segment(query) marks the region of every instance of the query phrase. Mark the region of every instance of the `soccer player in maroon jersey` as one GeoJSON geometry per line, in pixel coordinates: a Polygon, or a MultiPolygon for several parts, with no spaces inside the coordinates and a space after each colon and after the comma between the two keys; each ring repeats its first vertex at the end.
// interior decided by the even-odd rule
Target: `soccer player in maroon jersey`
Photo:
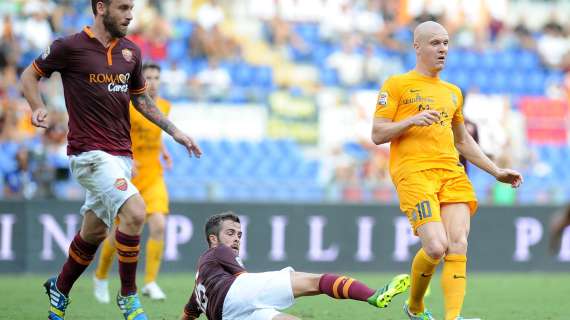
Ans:
{"type": "Polygon", "coordinates": [[[86,200],[80,211],[83,216],[83,222],[80,230],[71,243],[68,258],[57,277],[48,279],[44,285],[50,301],[48,319],[61,320],[70,301],[68,295],[74,283],[91,262],[99,245],[106,237],[116,215],[121,217],[115,234],[121,282],[121,288],[117,298],[117,303],[125,319],[134,320],[147,319],[139,300],[135,283],[140,237],[145,217],[145,203],[130,180],[132,160],[129,113],[129,100],[138,111],[187,148],[190,155],[201,156],[201,151],[191,138],[173,125],[159,110],[146,92],[146,85],[142,73],[141,50],[132,42],[125,38],[128,26],[132,19],[133,0],[91,0],[94,16],[94,26],[85,28],[81,32],[56,40],[23,72],[21,79],[24,95],[33,110],[32,125],[45,128],[49,127],[48,112],[40,96],[38,84],[41,77],[48,77],[57,70],[61,74],[69,120],[68,149],[71,173],[86,190],[86,200]]]}
{"type": "Polygon", "coordinates": [[[292,306],[296,297],[324,294],[336,299],[348,299],[365,301],[376,307],[383,308],[389,304],[393,297],[405,291],[409,286],[409,275],[404,274],[395,277],[389,284],[378,290],[372,289],[359,281],[349,277],[330,274],[316,274],[297,272],[290,267],[277,271],[258,273],[248,273],[239,257],[240,241],[242,234],[239,217],[230,211],[211,216],[204,227],[209,249],[199,257],[194,290],[181,316],[181,320],[197,319],[203,312],[209,320],[285,320],[298,318],[278,311],[292,306]]]}

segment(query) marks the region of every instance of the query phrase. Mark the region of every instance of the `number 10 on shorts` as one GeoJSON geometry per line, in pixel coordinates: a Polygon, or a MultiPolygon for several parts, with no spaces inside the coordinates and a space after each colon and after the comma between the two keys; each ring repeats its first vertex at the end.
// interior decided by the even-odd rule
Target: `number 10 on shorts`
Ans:
{"type": "Polygon", "coordinates": [[[431,217],[432,215],[430,204],[431,203],[427,200],[426,200],[417,204],[416,207],[418,214],[418,215],[419,220],[423,220],[422,219],[431,217]]]}

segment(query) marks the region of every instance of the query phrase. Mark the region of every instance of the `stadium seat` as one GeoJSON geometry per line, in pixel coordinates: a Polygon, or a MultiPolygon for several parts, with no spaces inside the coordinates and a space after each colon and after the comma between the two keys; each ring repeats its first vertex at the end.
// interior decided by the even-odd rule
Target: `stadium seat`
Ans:
{"type": "Polygon", "coordinates": [[[167,45],[167,56],[168,60],[173,61],[183,61],[188,59],[189,57],[188,45],[188,41],[184,39],[177,40],[170,40],[167,45]]]}

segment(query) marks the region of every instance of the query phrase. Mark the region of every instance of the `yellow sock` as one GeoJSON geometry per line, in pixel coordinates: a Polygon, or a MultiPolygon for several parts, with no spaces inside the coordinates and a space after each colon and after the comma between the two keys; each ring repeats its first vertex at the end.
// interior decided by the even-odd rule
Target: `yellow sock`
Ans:
{"type": "Polygon", "coordinates": [[[411,285],[408,302],[410,311],[416,314],[424,311],[423,297],[431,279],[436,267],[439,263],[440,259],[434,259],[428,256],[423,249],[420,249],[416,255],[412,263],[411,274],[411,285]]]}
{"type": "Polygon", "coordinates": [[[105,239],[102,246],[101,252],[99,258],[99,262],[96,270],[95,275],[98,279],[108,279],[109,271],[112,265],[116,251],[116,247],[108,240],[110,239],[105,239]]]}
{"type": "Polygon", "coordinates": [[[466,290],[466,263],[467,259],[465,255],[454,254],[450,254],[445,257],[441,280],[443,290],[445,310],[445,320],[452,320],[459,316],[460,314],[463,303],[466,290]]]}
{"type": "Polygon", "coordinates": [[[159,271],[163,253],[164,241],[159,241],[149,238],[146,245],[146,266],[144,282],[146,284],[156,281],[157,275],[159,271]]]}

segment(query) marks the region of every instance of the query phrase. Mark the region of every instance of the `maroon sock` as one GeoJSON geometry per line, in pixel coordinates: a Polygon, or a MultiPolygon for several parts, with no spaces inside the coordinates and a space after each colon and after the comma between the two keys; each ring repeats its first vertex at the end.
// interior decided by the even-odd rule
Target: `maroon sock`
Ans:
{"type": "Polygon", "coordinates": [[[375,293],[375,291],[359,281],[349,277],[330,274],[324,274],[319,281],[319,290],[323,293],[335,299],[350,299],[354,300],[365,301],[375,293]]]}
{"type": "Polygon", "coordinates": [[[78,233],[74,238],[70,245],[68,258],[58,276],[56,285],[60,292],[67,296],[68,296],[71,289],[74,283],[89,265],[93,259],[98,247],[98,245],[88,243],[82,239],[78,233]]]}
{"type": "Polygon", "coordinates": [[[136,281],[136,271],[140,246],[139,247],[140,240],[140,236],[138,235],[133,236],[122,233],[117,228],[115,235],[115,241],[117,250],[119,265],[119,271],[121,282],[121,295],[126,296],[134,294],[137,292],[136,281]]]}

